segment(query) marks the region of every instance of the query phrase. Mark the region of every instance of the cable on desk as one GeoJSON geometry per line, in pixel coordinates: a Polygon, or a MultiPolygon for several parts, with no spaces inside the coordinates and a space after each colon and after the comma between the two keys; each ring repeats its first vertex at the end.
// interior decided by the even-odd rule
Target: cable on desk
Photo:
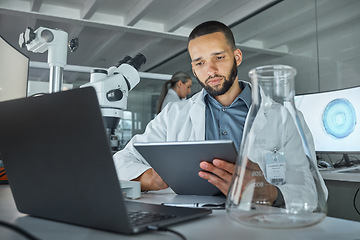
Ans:
{"type": "Polygon", "coordinates": [[[356,200],[357,194],[358,194],[360,189],[357,189],[356,193],[355,193],[353,201],[354,207],[357,213],[360,215],[360,213],[356,206],[356,200]]]}
{"type": "Polygon", "coordinates": [[[40,240],[40,239],[34,236],[28,232],[21,228],[13,224],[0,220],[0,226],[3,226],[12,230],[13,230],[23,236],[30,240],[40,240]]]}
{"type": "Polygon", "coordinates": [[[183,240],[186,240],[186,237],[182,234],[178,232],[171,229],[164,227],[162,227],[152,225],[148,226],[148,228],[149,230],[158,231],[170,232],[178,236],[183,240]]]}

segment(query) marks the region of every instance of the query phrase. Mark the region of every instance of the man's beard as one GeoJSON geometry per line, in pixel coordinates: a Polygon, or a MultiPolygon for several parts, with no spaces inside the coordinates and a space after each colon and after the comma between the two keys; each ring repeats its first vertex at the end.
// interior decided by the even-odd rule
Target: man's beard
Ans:
{"type": "Polygon", "coordinates": [[[197,76],[195,76],[201,86],[213,97],[219,96],[224,94],[230,89],[234,82],[237,76],[238,72],[235,57],[234,59],[234,63],[230,73],[229,79],[222,75],[216,75],[218,74],[209,77],[204,83],[199,80],[197,76]],[[224,79],[224,82],[223,84],[219,89],[216,85],[215,87],[208,85],[206,85],[206,83],[210,78],[220,77],[224,79]]]}

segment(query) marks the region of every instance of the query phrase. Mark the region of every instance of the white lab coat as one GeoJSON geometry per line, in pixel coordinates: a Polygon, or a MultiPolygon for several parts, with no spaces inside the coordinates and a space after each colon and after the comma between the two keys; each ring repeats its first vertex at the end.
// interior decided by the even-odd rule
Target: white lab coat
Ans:
{"type": "Polygon", "coordinates": [[[166,105],[170,102],[174,102],[181,101],[182,99],[181,100],[175,90],[174,90],[171,88],[170,88],[167,93],[162,104],[161,109],[162,110],[164,109],[166,105]]]}
{"type": "MultiPolygon", "coordinates": [[[[304,203],[308,203],[309,209],[315,209],[317,202],[317,195],[312,193],[317,191],[310,169],[308,158],[304,153],[302,140],[299,136],[299,134],[292,116],[289,112],[283,105],[277,104],[263,94],[261,89],[261,105],[257,113],[248,137],[249,146],[248,150],[245,150],[243,156],[247,156],[251,160],[259,165],[269,183],[270,179],[266,172],[267,168],[266,155],[273,152],[275,147],[279,153],[283,153],[286,160],[286,167],[285,176],[286,184],[277,186],[283,195],[287,207],[291,208],[295,208],[304,203]],[[267,103],[272,102],[272,104],[267,103]]],[[[316,157],[313,139],[310,131],[306,124],[301,112],[297,111],[301,126],[302,126],[309,150],[310,159],[314,161],[312,168],[316,169],[317,176],[325,197],[327,199],[328,192],[325,184],[317,168],[316,157]]],[[[250,109],[248,116],[251,114],[252,109],[250,109]]]]}
{"type": "MultiPolygon", "coordinates": [[[[153,142],[176,141],[186,141],[205,140],[205,104],[203,98],[203,90],[186,101],[172,102],[167,105],[147,126],[143,134],[139,134],[134,136],[124,149],[118,152],[113,156],[119,179],[126,180],[130,180],[139,176],[145,171],[151,167],[141,155],[137,151],[133,146],[133,142],[153,142]]],[[[265,115],[253,124],[260,124],[256,129],[260,129],[267,125],[267,119],[265,115]]],[[[315,154],[311,133],[307,127],[306,130],[306,135],[312,145],[311,151],[315,157],[315,154]]],[[[299,147],[292,149],[294,152],[294,156],[302,154],[301,142],[298,146],[299,147]]],[[[287,189],[281,189],[284,196],[285,201],[290,198],[291,192],[287,191],[287,189]]],[[[272,135],[267,135],[267,142],[273,142],[276,136],[272,135]]],[[[327,198],[327,189],[321,177],[322,187],[327,198]]],[[[260,162],[257,163],[263,168],[264,164],[260,162]]],[[[295,161],[294,166],[298,166],[295,161]]]]}
{"type": "Polygon", "coordinates": [[[186,141],[205,140],[205,104],[203,100],[203,91],[196,94],[191,98],[185,101],[171,102],[148,124],[143,134],[135,135],[126,146],[125,148],[114,155],[114,160],[119,179],[126,180],[134,179],[151,167],[142,156],[137,151],[133,146],[133,142],[153,142],[176,141],[186,141]]]}

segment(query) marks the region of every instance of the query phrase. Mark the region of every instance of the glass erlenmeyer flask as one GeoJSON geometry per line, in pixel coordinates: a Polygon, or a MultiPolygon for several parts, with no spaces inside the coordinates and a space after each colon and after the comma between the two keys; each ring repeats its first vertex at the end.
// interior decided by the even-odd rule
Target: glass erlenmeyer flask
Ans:
{"type": "Polygon", "coordinates": [[[301,113],[297,111],[294,105],[294,78],[297,72],[294,68],[283,65],[274,65],[255,68],[249,72],[252,82],[252,102],[245,125],[243,138],[232,181],[228,194],[226,205],[226,209],[229,216],[236,221],[249,226],[276,228],[289,228],[310,226],[319,222],[326,216],[327,209],[326,204],[327,190],[323,180],[317,168],[315,151],[312,136],[301,113]]]}

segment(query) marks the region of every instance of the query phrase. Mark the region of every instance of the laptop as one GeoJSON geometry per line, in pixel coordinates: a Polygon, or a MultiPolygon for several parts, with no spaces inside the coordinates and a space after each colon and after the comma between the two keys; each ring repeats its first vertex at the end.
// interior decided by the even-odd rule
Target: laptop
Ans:
{"type": "Polygon", "coordinates": [[[145,231],[154,226],[161,227],[204,216],[212,212],[208,209],[174,207],[130,201],[123,196],[113,160],[95,90],[91,87],[50,94],[38,97],[18,99],[0,103],[0,149],[12,193],[19,212],[42,218],[120,233],[129,234],[145,231]],[[132,223],[133,215],[142,215],[146,213],[152,213],[144,219],[150,218],[150,222],[132,223]]]}
{"type": "Polygon", "coordinates": [[[232,140],[209,140],[207,141],[166,142],[158,142],[134,143],[134,146],[138,151],[152,167],[156,171],[175,193],[182,195],[195,195],[214,196],[224,195],[217,188],[206,180],[199,177],[198,173],[201,169],[199,165],[201,161],[206,161],[210,162],[215,158],[223,159],[229,162],[235,163],[237,158],[237,151],[232,140]]]}

